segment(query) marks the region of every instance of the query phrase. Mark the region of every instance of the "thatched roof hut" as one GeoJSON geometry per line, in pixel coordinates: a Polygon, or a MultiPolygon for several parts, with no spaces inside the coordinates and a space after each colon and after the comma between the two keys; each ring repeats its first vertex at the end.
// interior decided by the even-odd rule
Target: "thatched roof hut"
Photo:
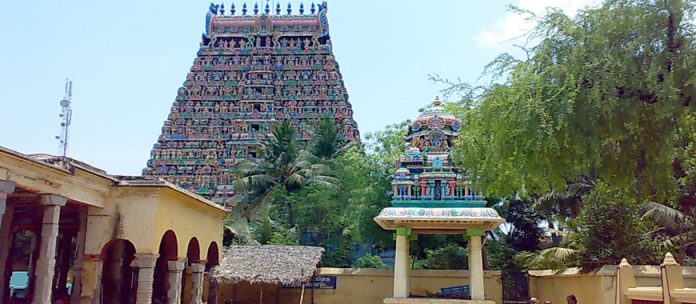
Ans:
{"type": "Polygon", "coordinates": [[[218,282],[235,284],[241,282],[247,282],[253,284],[299,284],[309,282],[314,274],[321,259],[324,249],[320,247],[302,246],[261,245],[255,246],[233,246],[229,247],[221,263],[212,270],[212,278],[218,282]]]}

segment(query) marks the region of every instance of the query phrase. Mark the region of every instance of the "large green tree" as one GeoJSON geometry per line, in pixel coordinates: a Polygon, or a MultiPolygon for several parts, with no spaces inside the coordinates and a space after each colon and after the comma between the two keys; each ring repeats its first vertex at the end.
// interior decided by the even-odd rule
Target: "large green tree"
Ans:
{"type": "MultiPolygon", "coordinates": [[[[598,224],[597,220],[583,215],[597,211],[588,209],[585,197],[595,194],[597,184],[604,184],[602,193],[612,194],[629,189],[631,193],[622,193],[629,205],[616,207],[636,211],[650,202],[673,208],[686,215],[680,218],[682,232],[689,224],[685,219],[694,214],[694,191],[696,120],[694,99],[696,95],[696,41],[694,27],[694,2],[678,0],[607,0],[598,8],[581,11],[573,19],[553,9],[541,19],[530,37],[537,45],[527,49],[527,59],[518,60],[507,54],[502,55],[488,67],[501,81],[476,91],[466,86],[458,86],[468,90],[464,100],[454,106],[466,124],[456,145],[458,160],[473,171],[480,184],[491,194],[505,196],[515,193],[534,198],[547,210],[549,220],[555,223],[557,214],[567,218],[581,217],[580,230],[589,231],[598,224]]],[[[667,239],[680,231],[663,229],[667,239]]],[[[680,240],[680,244],[693,244],[693,239],[680,240]]],[[[632,221],[635,213],[621,220],[632,221]]],[[[617,255],[604,262],[616,262],[617,255]]],[[[599,238],[599,235],[584,235],[588,238],[599,238]]],[[[685,238],[692,235],[680,233],[685,238]]]]}
{"type": "Polygon", "coordinates": [[[691,2],[681,1],[614,0],[605,2],[599,9],[582,11],[573,20],[559,11],[553,11],[541,20],[532,36],[541,42],[529,50],[529,60],[511,61],[509,56],[502,56],[495,63],[506,76],[504,83],[491,86],[482,94],[475,110],[466,112],[466,124],[458,147],[466,157],[461,159],[466,166],[473,169],[489,191],[506,194],[518,191],[537,194],[552,191],[565,191],[567,183],[585,177],[593,179],[600,178],[613,186],[634,188],[641,198],[665,200],[674,196],[678,183],[673,170],[674,162],[683,163],[685,144],[693,140],[694,97],[696,93],[696,52],[693,35],[693,8],[691,2]]]}

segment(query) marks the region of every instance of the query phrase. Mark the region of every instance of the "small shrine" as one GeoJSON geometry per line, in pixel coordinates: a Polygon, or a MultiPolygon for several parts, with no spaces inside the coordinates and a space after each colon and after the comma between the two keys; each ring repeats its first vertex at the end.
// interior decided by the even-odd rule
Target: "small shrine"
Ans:
{"type": "Polygon", "coordinates": [[[394,289],[393,298],[386,298],[383,303],[495,303],[485,300],[482,252],[482,239],[485,235],[485,231],[495,229],[505,221],[494,209],[486,208],[483,194],[471,185],[467,172],[455,166],[451,157],[451,147],[461,128],[461,122],[453,115],[445,111],[440,100],[436,98],[430,109],[422,113],[411,125],[405,139],[407,145],[405,154],[399,158],[392,183],[393,189],[392,207],[384,208],[374,220],[384,229],[396,231],[396,253],[394,271],[394,289]],[[458,300],[409,298],[409,274],[410,266],[409,257],[410,241],[415,239],[418,234],[461,234],[466,236],[468,240],[471,300],[458,300]]]}

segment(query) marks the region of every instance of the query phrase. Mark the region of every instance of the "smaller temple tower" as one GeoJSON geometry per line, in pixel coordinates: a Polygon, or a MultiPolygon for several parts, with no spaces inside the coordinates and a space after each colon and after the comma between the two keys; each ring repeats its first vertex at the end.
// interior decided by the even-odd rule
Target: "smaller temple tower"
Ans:
{"type": "MultiPolygon", "coordinates": [[[[470,277],[470,292],[472,301],[461,300],[461,303],[493,303],[485,300],[483,282],[482,239],[485,235],[485,231],[495,229],[504,221],[494,209],[486,208],[483,195],[473,187],[466,172],[455,166],[451,158],[451,146],[461,128],[461,122],[452,114],[444,111],[440,100],[436,98],[430,110],[424,112],[413,122],[405,139],[407,146],[405,153],[397,162],[397,167],[392,184],[393,188],[392,207],[384,208],[374,220],[384,229],[396,231],[396,256],[394,272],[394,297],[385,299],[384,303],[419,303],[417,299],[409,299],[409,256],[410,240],[415,239],[418,234],[462,234],[468,237],[470,277]]],[[[424,303],[434,303],[435,299],[422,299],[424,303]]],[[[460,303],[449,299],[447,303],[460,303]]]]}

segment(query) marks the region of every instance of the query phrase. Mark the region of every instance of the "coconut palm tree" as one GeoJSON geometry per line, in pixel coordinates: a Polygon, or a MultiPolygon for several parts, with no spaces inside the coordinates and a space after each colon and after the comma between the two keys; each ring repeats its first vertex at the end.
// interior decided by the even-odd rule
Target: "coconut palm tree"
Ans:
{"type": "Polygon", "coordinates": [[[693,250],[696,245],[696,221],[693,208],[682,208],[685,210],[680,210],[664,204],[656,202],[649,202],[641,211],[642,217],[650,220],[659,227],[655,230],[649,232],[650,237],[655,237],[661,240],[660,245],[665,249],[669,250],[674,249],[677,254],[676,259],[683,263],[689,255],[689,249],[693,250]]]}
{"type": "Polygon", "coordinates": [[[236,199],[238,203],[233,212],[238,219],[254,219],[260,210],[266,209],[273,205],[286,207],[290,227],[295,227],[295,214],[291,201],[283,198],[285,194],[297,191],[308,185],[317,185],[331,187],[337,185],[337,180],[331,176],[331,170],[329,166],[320,162],[318,158],[302,148],[296,138],[296,130],[287,120],[281,124],[274,126],[266,142],[262,145],[261,158],[245,160],[235,165],[234,170],[239,177],[234,184],[237,194],[236,199]]]}

